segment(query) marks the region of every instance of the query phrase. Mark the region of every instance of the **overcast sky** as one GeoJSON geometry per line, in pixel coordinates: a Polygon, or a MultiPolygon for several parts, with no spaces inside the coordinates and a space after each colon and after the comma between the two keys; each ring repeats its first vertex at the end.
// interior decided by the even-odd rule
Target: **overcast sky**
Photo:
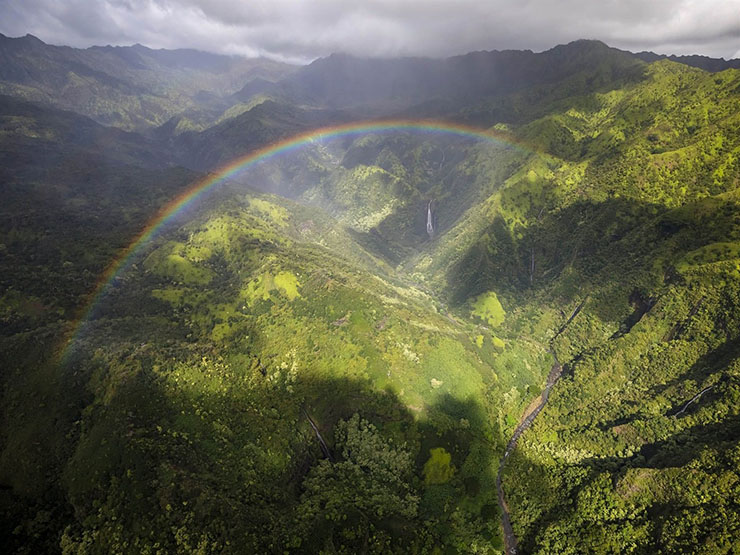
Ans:
{"type": "Polygon", "coordinates": [[[740,0],[72,0],[0,0],[0,32],[8,36],[35,35],[47,43],[77,46],[142,44],[155,48],[195,48],[208,51],[252,56],[263,55],[288,61],[303,62],[338,51],[367,56],[411,55],[441,57],[477,50],[508,49],[531,49],[537,52],[579,38],[596,38],[616,47],[633,51],[648,50],[668,54],[698,54],[727,58],[740,57],[740,0]]]}

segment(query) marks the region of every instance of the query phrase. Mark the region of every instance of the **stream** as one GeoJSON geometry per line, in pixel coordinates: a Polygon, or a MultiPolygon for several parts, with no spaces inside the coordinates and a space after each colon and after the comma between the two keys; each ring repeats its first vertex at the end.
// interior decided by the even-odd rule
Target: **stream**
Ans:
{"type": "Polygon", "coordinates": [[[505,463],[516,446],[518,440],[522,433],[527,430],[547,402],[552,389],[562,374],[562,367],[555,352],[551,348],[550,353],[554,356],[554,361],[548,376],[545,388],[538,398],[533,401],[522,416],[507,445],[499,466],[496,483],[498,502],[501,510],[504,533],[505,553],[509,555],[515,555],[517,551],[517,540],[512,528],[508,509],[502,484],[502,474],[505,463]]]}

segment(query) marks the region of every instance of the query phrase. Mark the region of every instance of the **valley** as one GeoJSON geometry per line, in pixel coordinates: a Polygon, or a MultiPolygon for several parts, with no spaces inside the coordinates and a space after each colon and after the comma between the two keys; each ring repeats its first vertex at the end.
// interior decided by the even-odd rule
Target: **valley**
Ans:
{"type": "Polygon", "coordinates": [[[2,395],[0,431],[0,536],[16,553],[734,553],[740,533],[740,310],[740,71],[717,61],[707,70],[682,61],[635,55],[595,41],[578,41],[546,51],[490,51],[443,59],[365,59],[337,54],[303,66],[132,46],[83,49],[47,46],[36,38],[2,39],[0,81],[0,329],[2,395]]]}

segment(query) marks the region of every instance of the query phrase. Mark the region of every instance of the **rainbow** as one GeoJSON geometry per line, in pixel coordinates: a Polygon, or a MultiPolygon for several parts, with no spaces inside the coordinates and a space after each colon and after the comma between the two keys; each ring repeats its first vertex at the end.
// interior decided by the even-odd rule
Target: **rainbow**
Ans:
{"type": "Polygon", "coordinates": [[[95,308],[118,275],[128,266],[141,247],[149,242],[168,223],[192,205],[198,197],[241,172],[258,163],[317,141],[378,132],[410,132],[454,135],[486,141],[527,152],[532,151],[503,133],[460,124],[435,120],[392,119],[355,122],[319,128],[285,138],[245,154],[193,184],[190,188],[163,206],[127,247],[122,250],[101,275],[96,284],[64,338],[59,350],[59,362],[63,363],[68,357],[84,325],[90,318],[95,308]]]}

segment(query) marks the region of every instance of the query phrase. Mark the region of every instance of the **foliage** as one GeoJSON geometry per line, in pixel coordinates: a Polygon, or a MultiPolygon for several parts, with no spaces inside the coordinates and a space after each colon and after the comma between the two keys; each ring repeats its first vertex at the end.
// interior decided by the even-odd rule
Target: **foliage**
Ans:
{"type": "Polygon", "coordinates": [[[430,457],[424,465],[423,470],[424,480],[427,485],[435,484],[443,484],[449,481],[454,474],[455,470],[451,462],[451,456],[443,447],[430,449],[430,457]]]}
{"type": "Polygon", "coordinates": [[[407,450],[393,446],[381,436],[375,426],[363,419],[356,413],[347,421],[338,421],[335,431],[335,449],[341,452],[341,459],[333,463],[325,459],[311,469],[304,481],[301,502],[297,510],[307,534],[315,534],[318,529],[329,526],[331,531],[320,536],[326,538],[327,545],[332,545],[341,552],[355,552],[368,549],[369,543],[374,551],[384,546],[379,543],[379,536],[391,537],[393,530],[382,524],[391,520],[411,520],[417,515],[418,497],[411,483],[414,473],[414,467],[411,455],[407,450]]]}
{"type": "Polygon", "coordinates": [[[182,132],[176,140],[119,133],[77,116],[5,97],[0,104],[0,171],[4,203],[0,220],[2,411],[0,438],[1,532],[10,550],[85,552],[493,552],[502,548],[496,489],[497,464],[520,417],[542,390],[555,355],[565,368],[545,407],[519,441],[501,474],[513,524],[524,552],[732,552],[740,532],[738,456],[740,254],[738,71],[711,74],[662,60],[648,66],[601,46],[576,45],[547,55],[571,68],[528,91],[501,93],[462,108],[457,118],[494,123],[531,148],[525,150],[465,138],[396,132],[319,141],[258,165],[189,206],[132,254],[125,250],[152,218],[203,176],[171,165],[175,157],[206,169],[276,140],[347,116],[271,101],[255,102],[205,131],[182,132]],[[430,241],[423,220],[429,200],[434,200],[438,233],[430,241]],[[103,290],[94,289],[109,264],[127,255],[103,290]],[[259,194],[245,187],[250,184],[281,195],[259,194]]]}
{"type": "Polygon", "coordinates": [[[485,321],[492,327],[497,327],[503,323],[505,318],[505,312],[495,292],[490,292],[480,295],[474,300],[473,305],[472,315],[476,316],[485,321]]]}

